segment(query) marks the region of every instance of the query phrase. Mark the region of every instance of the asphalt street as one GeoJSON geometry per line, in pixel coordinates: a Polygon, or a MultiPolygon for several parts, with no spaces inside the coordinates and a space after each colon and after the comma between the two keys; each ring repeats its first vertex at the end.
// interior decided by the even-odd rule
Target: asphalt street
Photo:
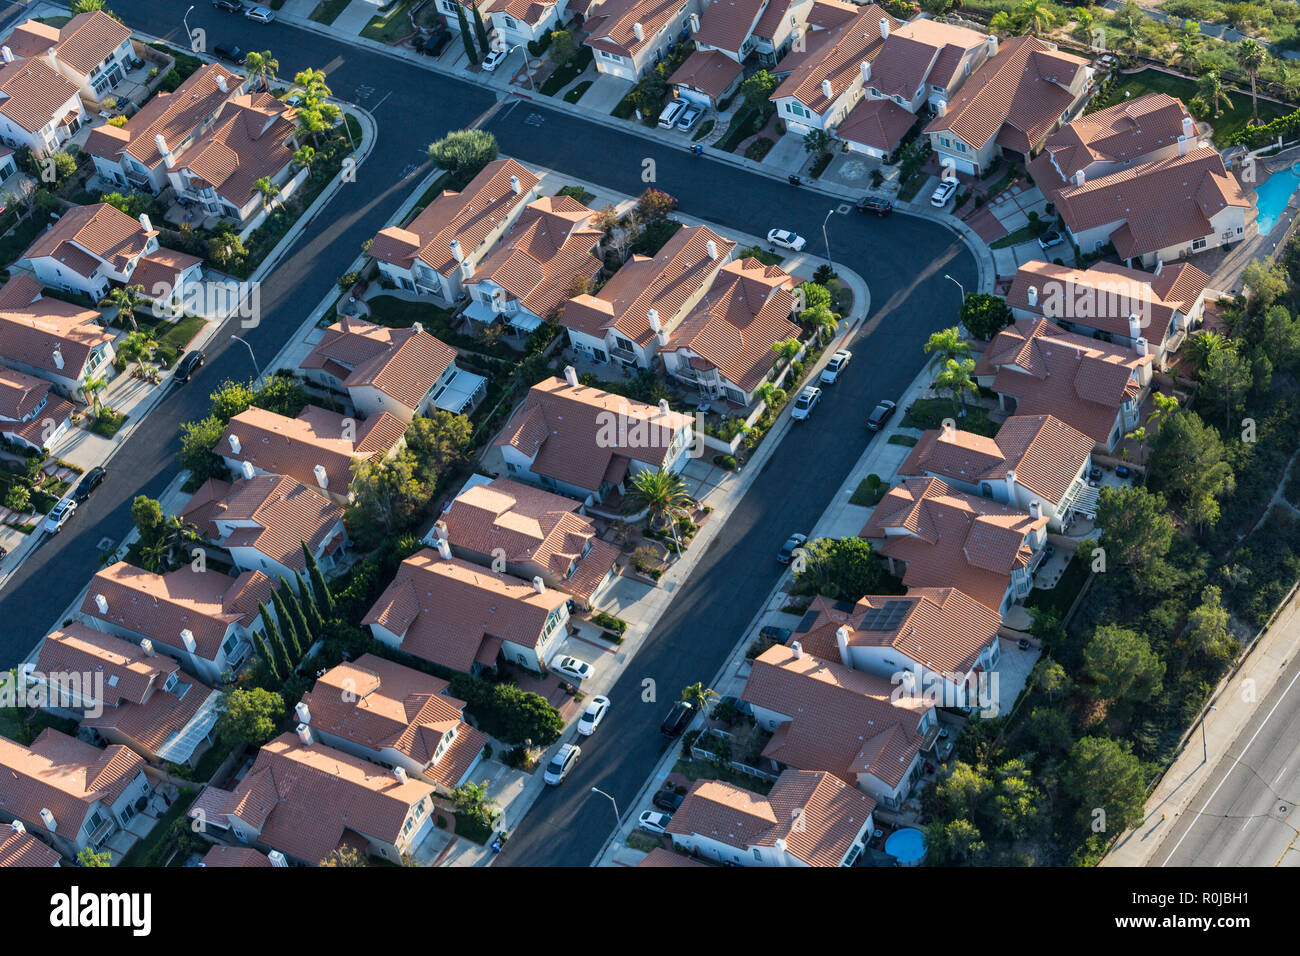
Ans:
{"type": "MultiPolygon", "coordinates": [[[[666,746],[656,726],[684,685],[712,678],[781,573],[774,554],[790,531],[809,529],[831,500],[869,440],[863,420],[878,399],[898,396],[924,363],[921,346],[932,331],[954,323],[961,296],[945,272],[972,290],[978,283],[974,258],[950,231],[931,221],[899,215],[884,219],[854,214],[832,216],[827,229],[833,258],[862,274],[872,290],[872,314],[850,344],[856,359],[844,379],[830,388],[809,422],[791,428],[610,695],[615,705],[595,736],[583,742],[583,758],[564,784],[543,794],[498,860],[507,865],[589,865],[613,826],[610,803],[589,793],[593,785],[612,793],[623,813],[666,746]],[[654,681],[655,701],[642,702],[646,678],[654,681]]],[[[471,124],[491,107],[494,97],[482,88],[282,24],[255,25],[201,6],[190,14],[189,26],[207,29],[209,45],[232,39],[245,49],[271,49],[285,77],[306,66],[324,67],[335,95],[370,109],[381,129],[374,153],[262,287],[262,323],[246,333],[261,362],[267,362],[314,308],[366,240],[377,231],[425,171],[424,147],[447,130],[471,124]]],[[[498,138],[503,153],[635,195],[651,183],[677,197],[683,211],[734,229],[763,234],[776,225],[807,236],[810,250],[822,250],[822,222],[836,200],[523,100],[504,105],[485,124],[498,138]]],[[[60,536],[43,544],[0,596],[0,665],[10,665],[29,650],[97,569],[97,541],[120,540],[130,530],[129,501],[138,493],[157,495],[176,474],[177,424],[207,413],[207,394],[224,378],[249,378],[248,352],[223,333],[208,351],[208,364],[193,382],[173,390],[123,446],[110,466],[108,479],[60,536]]],[[[113,7],[131,26],[170,38],[183,37],[178,5],[157,0],[116,0],[113,7]]]]}

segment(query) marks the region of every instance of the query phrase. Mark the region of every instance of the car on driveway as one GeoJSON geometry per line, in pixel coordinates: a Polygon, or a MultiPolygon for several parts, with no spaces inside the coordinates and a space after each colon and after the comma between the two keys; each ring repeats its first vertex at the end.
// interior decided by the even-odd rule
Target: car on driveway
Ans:
{"type": "Polygon", "coordinates": [[[638,829],[654,834],[661,835],[665,833],[667,826],[671,820],[673,814],[660,811],[648,810],[641,813],[638,820],[638,829]]]}
{"type": "Polygon", "coordinates": [[[791,414],[793,420],[798,421],[806,420],[820,400],[821,390],[815,386],[805,386],[800,393],[794,404],[791,414]]]}
{"type": "Polygon", "coordinates": [[[184,355],[177,364],[174,375],[177,381],[183,383],[188,382],[195,371],[205,363],[205,354],[200,350],[192,350],[184,355]]]}
{"type": "Polygon", "coordinates": [[[652,802],[654,806],[670,814],[676,812],[684,800],[684,796],[673,789],[666,787],[656,792],[652,802]]]}
{"type": "Polygon", "coordinates": [[[245,16],[249,19],[262,23],[269,23],[275,20],[275,13],[268,8],[260,6],[257,6],[246,9],[245,16]]]}
{"type": "Polygon", "coordinates": [[[840,374],[852,359],[852,352],[848,350],[838,350],[833,355],[821,373],[820,379],[823,383],[832,384],[836,382],[840,374]]]}
{"type": "Polygon", "coordinates": [[[592,665],[579,659],[567,655],[557,658],[551,665],[552,669],[561,675],[577,681],[582,681],[590,678],[594,672],[592,665]]]}
{"type": "Polygon", "coordinates": [[[675,99],[669,102],[661,112],[658,122],[659,128],[671,129],[674,127],[679,117],[686,108],[686,104],[685,100],[675,99]]]}
{"type": "Polygon", "coordinates": [[[802,251],[806,245],[806,241],[803,237],[788,230],[774,229],[767,234],[767,241],[775,246],[795,251],[802,251]]]}
{"type": "Polygon", "coordinates": [[[940,184],[933,192],[930,201],[932,206],[940,208],[947,204],[957,189],[959,184],[955,181],[947,181],[940,184]]]}
{"type": "Polygon", "coordinates": [[[698,122],[703,115],[704,111],[700,106],[689,105],[683,111],[676,122],[676,128],[681,131],[690,131],[698,122]]]}
{"type": "Polygon", "coordinates": [[[106,469],[102,466],[95,466],[84,475],[71,493],[72,500],[79,505],[88,499],[90,495],[102,482],[106,475],[106,469]]]}
{"type": "Polygon", "coordinates": [[[492,50],[484,59],[481,64],[484,71],[492,72],[508,57],[508,51],[502,50],[492,50]]]}
{"type": "Polygon", "coordinates": [[[581,754],[581,748],[575,744],[564,743],[547,766],[544,775],[544,783],[551,785],[558,785],[570,773],[581,754]]]}
{"type": "Polygon", "coordinates": [[[44,531],[53,534],[58,533],[66,522],[70,519],[77,509],[77,503],[70,497],[64,497],[49,512],[44,523],[44,531]]]}
{"type": "Polygon", "coordinates": [[[793,557],[795,551],[807,543],[808,539],[807,535],[800,533],[793,533],[782,546],[778,554],[778,561],[782,564],[789,564],[793,557]]]}
{"type": "Polygon", "coordinates": [[[577,732],[581,735],[590,736],[600,724],[609,708],[610,704],[609,698],[602,696],[595,696],[591,701],[580,718],[577,725],[577,732]]]}
{"type": "Polygon", "coordinates": [[[419,37],[415,41],[417,51],[430,56],[439,56],[453,37],[448,29],[439,29],[427,38],[419,37]]]}
{"type": "Polygon", "coordinates": [[[1038,238],[1038,243],[1043,250],[1051,248],[1064,242],[1064,237],[1060,231],[1054,229],[1047,232],[1038,238]]]}
{"type": "Polygon", "coordinates": [[[765,626],[760,629],[760,637],[771,640],[783,645],[788,643],[793,635],[793,632],[789,629],[769,625],[765,626]]]}
{"type": "Polygon", "coordinates": [[[893,414],[896,409],[896,405],[893,401],[884,400],[877,405],[870,414],[867,419],[867,426],[870,431],[879,431],[893,414]]]}

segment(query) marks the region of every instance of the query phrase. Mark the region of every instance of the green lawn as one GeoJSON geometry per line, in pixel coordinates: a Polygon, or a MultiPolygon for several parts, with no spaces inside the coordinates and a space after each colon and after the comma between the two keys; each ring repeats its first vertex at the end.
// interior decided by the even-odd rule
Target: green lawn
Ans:
{"type": "Polygon", "coordinates": [[[1076,555],[1067,565],[1060,579],[1055,587],[1050,589],[1033,588],[1025,602],[1026,607],[1048,612],[1060,619],[1065,615],[1089,575],[1090,570],[1088,562],[1081,559],[1076,555]]]}
{"type": "Polygon", "coordinates": [[[954,418],[960,429],[989,437],[996,434],[999,427],[990,421],[984,409],[972,407],[967,409],[966,417],[957,417],[952,402],[944,397],[932,399],[919,399],[915,401],[901,423],[901,427],[907,428],[928,429],[939,428],[945,418],[954,418]]]}
{"type": "Polygon", "coordinates": [[[118,865],[125,867],[158,867],[164,865],[166,856],[172,844],[174,837],[172,826],[176,821],[181,819],[197,797],[198,790],[188,793],[182,793],[158,820],[148,836],[134,845],[121,860],[118,865]]]}
{"type": "Polygon", "coordinates": [[[379,296],[366,302],[371,310],[371,321],[392,328],[409,328],[417,321],[423,323],[427,327],[431,324],[448,324],[454,314],[452,310],[440,308],[429,303],[407,301],[391,296],[379,296]]]}
{"type": "Polygon", "coordinates": [[[40,214],[34,211],[28,218],[15,225],[8,234],[0,238],[0,265],[9,265],[18,259],[44,229],[48,221],[40,214]]]}
{"type": "Polygon", "coordinates": [[[309,16],[312,21],[319,22],[327,25],[332,24],[348,5],[351,0],[321,0],[309,16]]]}
{"type": "Polygon", "coordinates": [[[850,498],[850,503],[861,506],[874,507],[890,489],[890,485],[879,480],[878,476],[871,476],[877,478],[877,483],[872,483],[870,478],[862,480],[850,498]]]}
{"type": "Polygon", "coordinates": [[[1041,219],[1029,223],[1017,230],[989,244],[991,249],[1002,249],[1028,242],[1037,238],[1049,229],[1051,224],[1050,220],[1041,219]]]}
{"type": "MultiPolygon", "coordinates": [[[[1195,80],[1174,76],[1152,68],[1122,77],[1117,82],[1114,93],[1107,99],[1111,105],[1123,101],[1127,92],[1132,99],[1151,93],[1165,93],[1188,103],[1197,93],[1197,85],[1195,80]]],[[[1217,144],[1246,126],[1252,115],[1251,100],[1248,93],[1232,92],[1228,94],[1233,106],[1219,116],[1208,120],[1214,128],[1213,140],[1217,144]]],[[[1259,114],[1261,121],[1266,123],[1281,116],[1287,115],[1294,110],[1266,100],[1259,99],[1259,114]]]]}
{"type": "Polygon", "coordinates": [[[109,409],[103,408],[91,429],[93,433],[105,438],[113,438],[116,434],[127,421],[128,416],[109,409]]]}
{"type": "Polygon", "coordinates": [[[680,774],[692,781],[699,779],[719,780],[766,796],[772,788],[773,782],[734,769],[729,766],[702,760],[679,760],[674,764],[673,772],[680,774]]]}
{"type": "Polygon", "coordinates": [[[381,13],[371,18],[361,32],[360,36],[388,44],[396,42],[410,35],[414,31],[408,14],[411,0],[400,0],[386,13],[381,13]]]}
{"type": "Polygon", "coordinates": [[[162,322],[153,330],[159,348],[177,352],[183,351],[198,334],[205,324],[205,320],[198,316],[185,316],[175,323],[162,322]]]}
{"type": "Polygon", "coordinates": [[[563,97],[564,101],[573,104],[578,102],[592,84],[593,81],[584,81],[577,84],[565,93],[563,97]]]}
{"type": "Polygon", "coordinates": [[[692,137],[692,142],[697,142],[711,133],[715,126],[715,119],[708,119],[701,124],[692,137]]]}
{"type": "Polygon", "coordinates": [[[590,47],[584,45],[569,63],[559,67],[553,71],[540,88],[541,95],[554,96],[585,71],[592,62],[594,57],[594,50],[590,47]]]}
{"type": "Polygon", "coordinates": [[[761,115],[757,109],[750,107],[741,107],[734,115],[723,138],[716,144],[717,148],[732,153],[738,146],[741,141],[757,133],[761,127],[761,123],[756,124],[759,120],[761,115]]]}
{"type": "Polygon", "coordinates": [[[479,845],[485,845],[492,836],[494,831],[492,827],[484,825],[479,821],[465,814],[457,813],[455,817],[455,826],[454,830],[455,834],[479,845]]]}
{"type": "Polygon", "coordinates": [[[899,434],[894,434],[888,438],[887,443],[907,447],[914,447],[918,441],[917,437],[899,434]]]}
{"type": "Polygon", "coordinates": [[[735,259],[741,259],[752,257],[758,259],[766,265],[773,266],[778,266],[782,263],[783,259],[780,255],[770,252],[757,245],[736,250],[735,259]]]}
{"type": "Polygon", "coordinates": [[[595,198],[595,194],[591,193],[581,186],[575,185],[566,185],[557,191],[556,195],[561,195],[568,196],[585,205],[589,204],[595,198]]]}

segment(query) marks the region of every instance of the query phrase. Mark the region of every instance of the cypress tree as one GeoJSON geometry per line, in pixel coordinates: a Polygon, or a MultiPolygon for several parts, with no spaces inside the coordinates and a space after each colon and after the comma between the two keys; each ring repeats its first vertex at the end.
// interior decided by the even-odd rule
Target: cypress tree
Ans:
{"type": "Polygon", "coordinates": [[[324,630],[324,624],[319,611],[311,597],[311,593],[307,584],[300,572],[295,571],[295,577],[297,585],[297,593],[299,597],[299,605],[304,615],[306,624],[310,634],[316,637],[320,637],[324,630]]]}
{"type": "MultiPolygon", "coordinates": [[[[283,680],[276,662],[263,634],[255,631],[253,635],[256,647],[260,656],[265,663],[273,679],[278,683],[283,680]]],[[[267,630],[273,626],[267,609],[263,603],[259,601],[259,612],[267,630]]]]}
{"type": "Polygon", "coordinates": [[[301,637],[298,633],[293,619],[289,613],[281,590],[272,591],[272,600],[281,625],[286,650],[292,653],[292,661],[301,662],[304,653],[301,643],[301,637]]]}
{"type": "Polygon", "coordinates": [[[309,626],[301,605],[291,586],[286,581],[282,586],[282,592],[285,605],[293,619],[295,628],[301,639],[303,657],[314,642],[315,634],[309,626]]]}
{"type": "Polygon", "coordinates": [[[490,52],[490,45],[487,31],[476,3],[473,7],[475,33],[477,37],[482,54],[485,56],[490,52]]]}
{"type": "Polygon", "coordinates": [[[327,620],[333,617],[336,612],[333,596],[314,556],[304,541],[302,546],[306,560],[309,578],[311,583],[313,596],[322,618],[327,620]]]}
{"type": "Polygon", "coordinates": [[[260,608],[265,624],[266,642],[269,648],[279,655],[278,660],[273,663],[272,670],[278,672],[283,672],[286,678],[292,673],[294,668],[283,638],[277,625],[265,605],[261,603],[260,608]]]}
{"type": "Polygon", "coordinates": [[[463,6],[458,1],[457,6],[458,25],[467,56],[472,66],[478,64],[478,58],[470,32],[470,28],[467,20],[463,6]]]}

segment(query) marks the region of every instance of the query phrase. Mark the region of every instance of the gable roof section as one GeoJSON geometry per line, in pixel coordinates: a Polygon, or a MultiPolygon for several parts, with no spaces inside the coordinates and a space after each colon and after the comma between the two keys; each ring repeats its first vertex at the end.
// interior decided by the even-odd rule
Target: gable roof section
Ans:
{"type": "Polygon", "coordinates": [[[781,0],[715,0],[705,5],[700,18],[700,27],[693,37],[697,44],[704,43],[722,50],[727,50],[739,54],[742,45],[749,36],[769,2],[777,3],[781,0]]]}
{"type": "Polygon", "coordinates": [[[649,43],[653,42],[658,34],[684,7],[684,0],[605,0],[588,12],[583,28],[589,33],[586,45],[627,57],[634,57],[649,43]],[[635,24],[641,24],[643,39],[636,39],[635,24]]]}
{"type": "Polygon", "coordinates": [[[12,867],[29,868],[60,866],[61,854],[27,832],[18,833],[8,826],[0,827],[0,868],[12,867]]]}
{"type": "Polygon", "coordinates": [[[36,133],[52,122],[62,120],[65,104],[78,96],[78,88],[42,59],[17,59],[11,63],[0,65],[0,113],[29,133],[36,133]]]}
{"type": "Polygon", "coordinates": [[[158,235],[157,229],[146,231],[140,222],[105,202],[68,209],[59,220],[34,240],[23,254],[23,260],[51,257],[87,278],[101,262],[107,263],[116,271],[122,272],[129,264],[144,255],[148,241],[158,235]]]}
{"type": "Polygon", "coordinates": [[[93,350],[113,341],[114,335],[99,324],[100,314],[96,311],[42,296],[40,283],[28,274],[17,274],[0,288],[0,361],[8,360],[72,379],[79,378],[93,350]],[[64,362],[61,370],[54,356],[56,349],[64,362]]]}
{"type": "Polygon", "coordinates": [[[39,649],[35,670],[41,674],[83,674],[102,675],[103,689],[100,701],[105,707],[143,703],[154,688],[161,688],[168,676],[179,669],[178,661],[163,655],[146,656],[139,645],[95,630],[79,622],[72,622],[46,636],[39,649]]]}
{"type": "Polygon", "coordinates": [[[715,100],[721,97],[743,73],[743,66],[718,50],[696,50],[687,57],[668,80],[670,85],[683,85],[703,92],[715,100]]]}
{"type": "Polygon", "coordinates": [[[295,131],[297,110],[267,92],[239,94],[230,98],[217,121],[194,142],[178,160],[178,167],[187,169],[237,208],[242,208],[254,195],[257,180],[264,177],[275,177],[291,163],[294,150],[289,140],[295,131]]]}
{"type": "Polygon", "coordinates": [[[345,316],[323,332],[321,339],[299,366],[304,369],[346,370],[340,381],[343,388],[373,387],[414,412],[455,360],[457,351],[420,328],[390,329],[353,317],[345,316]]]}
{"type": "Polygon", "coordinates": [[[74,16],[60,28],[30,20],[20,23],[4,42],[16,56],[33,57],[44,54],[53,46],[58,60],[82,76],[87,76],[131,36],[131,31],[122,23],[103,11],[92,11],[74,16]]]}
{"type": "Polygon", "coordinates": [[[873,3],[860,9],[853,19],[842,25],[826,32],[826,38],[818,43],[819,35],[816,31],[807,35],[809,45],[816,44],[772,95],[771,100],[791,97],[821,116],[843,92],[858,79],[862,61],[873,61],[883,47],[879,21],[887,19],[891,32],[901,27],[903,22],[889,16],[882,8],[873,3]],[[824,94],[823,83],[827,79],[831,84],[832,96],[829,100],[824,94]]]}

